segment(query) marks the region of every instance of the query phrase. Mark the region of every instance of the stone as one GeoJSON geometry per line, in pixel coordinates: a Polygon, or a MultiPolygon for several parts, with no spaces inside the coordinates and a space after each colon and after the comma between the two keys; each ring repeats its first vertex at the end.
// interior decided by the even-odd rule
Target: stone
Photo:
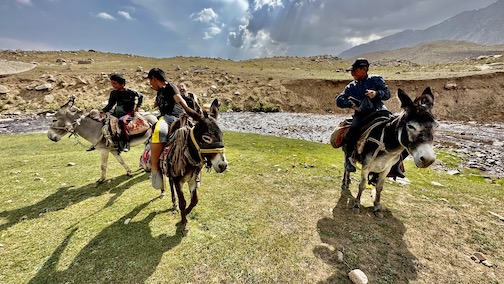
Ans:
{"type": "Polygon", "coordinates": [[[9,92],[10,91],[6,86],[0,85],[0,94],[5,94],[9,92]]]}
{"type": "Polygon", "coordinates": [[[444,87],[444,89],[449,90],[453,90],[458,88],[456,87],[458,87],[456,83],[452,82],[447,82],[444,87]]]}
{"type": "Polygon", "coordinates": [[[471,255],[471,260],[472,258],[475,262],[479,262],[478,263],[486,260],[486,258],[483,254],[479,252],[476,252],[471,255]]]}
{"type": "Polygon", "coordinates": [[[44,83],[46,84],[39,85],[34,88],[36,91],[40,91],[51,90],[53,87],[51,83],[44,83]]]}
{"type": "Polygon", "coordinates": [[[44,102],[49,103],[55,102],[54,101],[54,97],[51,95],[48,95],[44,96],[44,102]]]}
{"type": "Polygon", "coordinates": [[[350,271],[348,275],[353,284],[366,284],[368,283],[368,279],[364,272],[359,269],[355,269],[351,271],[350,271]]]}

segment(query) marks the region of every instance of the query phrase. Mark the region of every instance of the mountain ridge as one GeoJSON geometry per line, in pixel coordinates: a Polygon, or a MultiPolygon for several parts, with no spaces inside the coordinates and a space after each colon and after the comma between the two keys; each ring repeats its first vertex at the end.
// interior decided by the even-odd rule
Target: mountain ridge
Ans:
{"type": "Polygon", "coordinates": [[[476,10],[462,12],[438,24],[422,30],[407,30],[364,44],[353,47],[337,55],[342,58],[350,58],[358,56],[361,54],[377,51],[392,50],[400,48],[413,46],[419,44],[432,41],[445,40],[456,40],[467,41],[487,45],[493,45],[504,44],[504,37],[501,36],[504,34],[504,19],[502,16],[504,13],[504,0],[498,0],[498,1],[484,8],[476,10]]]}

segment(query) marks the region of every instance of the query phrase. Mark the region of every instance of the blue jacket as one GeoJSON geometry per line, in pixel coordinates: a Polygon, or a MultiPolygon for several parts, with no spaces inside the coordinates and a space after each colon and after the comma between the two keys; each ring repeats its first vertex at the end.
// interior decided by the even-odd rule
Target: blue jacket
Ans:
{"type": "Polygon", "coordinates": [[[336,105],[341,108],[351,108],[353,105],[349,97],[352,97],[360,102],[365,98],[365,94],[367,89],[376,91],[376,96],[371,100],[376,110],[386,109],[382,101],[388,100],[391,96],[389,89],[382,77],[378,75],[368,75],[364,80],[360,81],[355,80],[351,82],[347,85],[342,93],[336,97],[336,105]]]}

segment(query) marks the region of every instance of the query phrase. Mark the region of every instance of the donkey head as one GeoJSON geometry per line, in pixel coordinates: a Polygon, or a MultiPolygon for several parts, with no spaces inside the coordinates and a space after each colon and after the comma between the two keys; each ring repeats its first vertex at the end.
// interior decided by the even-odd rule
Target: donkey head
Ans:
{"type": "Polygon", "coordinates": [[[71,96],[68,102],[59,109],[54,116],[50,125],[50,129],[48,130],[47,135],[49,139],[55,142],[59,141],[63,135],[67,133],[72,131],[79,118],[83,115],[83,111],[78,108],[74,106],[75,97],[71,96]]]}
{"type": "Polygon", "coordinates": [[[217,99],[212,101],[209,112],[204,111],[202,116],[192,118],[198,121],[194,127],[194,137],[200,149],[201,156],[206,160],[207,164],[212,166],[216,172],[221,173],[227,168],[227,162],[224,151],[223,133],[218,124],[219,110],[219,103],[217,99]]]}
{"type": "Polygon", "coordinates": [[[432,144],[433,144],[433,140],[434,132],[438,125],[432,113],[432,110],[434,102],[434,97],[430,88],[429,87],[424,90],[422,94],[412,101],[406,93],[401,89],[398,90],[398,96],[401,102],[401,107],[404,111],[404,117],[400,126],[402,130],[399,138],[402,145],[407,148],[408,152],[412,155],[415,163],[417,167],[422,168],[428,167],[430,165],[435,161],[436,157],[432,144]]]}

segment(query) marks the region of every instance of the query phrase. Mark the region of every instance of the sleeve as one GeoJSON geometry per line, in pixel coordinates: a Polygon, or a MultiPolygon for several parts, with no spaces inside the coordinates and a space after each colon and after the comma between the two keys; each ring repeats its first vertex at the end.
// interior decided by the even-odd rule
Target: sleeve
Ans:
{"type": "Polygon", "coordinates": [[[349,87],[347,84],[344,91],[336,97],[336,105],[341,108],[351,108],[353,105],[353,103],[348,99],[349,95],[349,87]]]}
{"type": "Polygon", "coordinates": [[[373,77],[376,89],[375,88],[376,94],[376,98],[383,101],[388,100],[391,96],[389,89],[384,80],[381,76],[377,76],[373,77]]]}
{"type": "Polygon", "coordinates": [[[117,102],[117,98],[116,93],[115,91],[111,91],[109,98],[108,103],[102,110],[104,112],[108,112],[115,106],[117,102]]]}

